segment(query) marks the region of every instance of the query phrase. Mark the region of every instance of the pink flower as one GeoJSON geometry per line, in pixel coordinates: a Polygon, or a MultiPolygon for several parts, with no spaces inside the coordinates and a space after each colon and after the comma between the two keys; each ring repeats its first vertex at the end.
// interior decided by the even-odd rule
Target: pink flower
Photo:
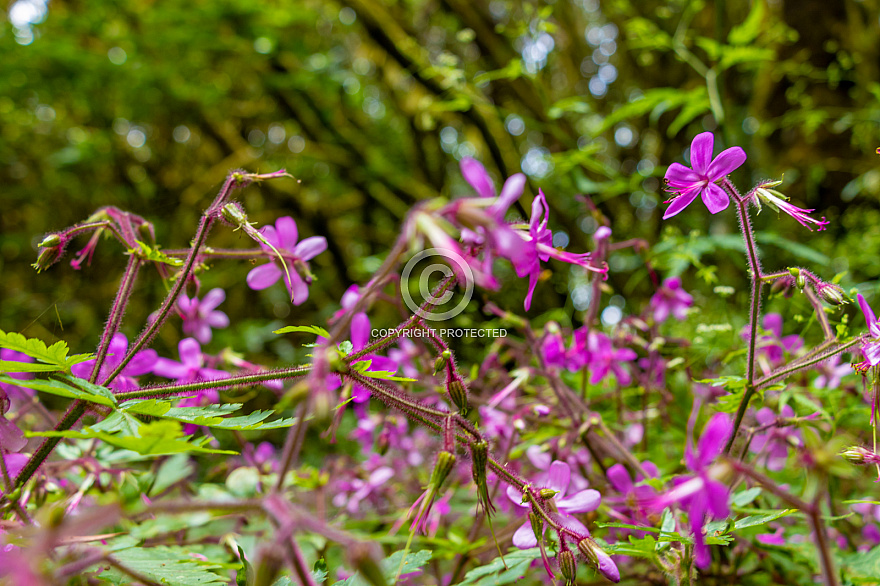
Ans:
{"type": "Polygon", "coordinates": [[[177,304],[183,319],[183,332],[192,336],[204,345],[211,341],[212,335],[211,328],[226,328],[230,322],[228,317],[224,312],[215,310],[225,299],[225,292],[219,288],[215,288],[207,293],[201,301],[195,296],[191,299],[184,294],[180,295],[177,304]]]}
{"type": "Polygon", "coordinates": [[[714,478],[711,473],[710,465],[721,452],[733,429],[732,419],[724,413],[717,413],[706,426],[694,452],[690,441],[685,453],[685,462],[694,475],[677,478],[674,487],[665,494],[649,499],[646,503],[648,507],[658,512],[676,503],[688,511],[688,518],[694,537],[694,549],[696,565],[701,568],[706,568],[711,560],[708,547],[703,536],[703,524],[707,515],[711,518],[726,518],[729,513],[728,501],[729,488],[714,478]]]}
{"type": "Polygon", "coordinates": [[[871,366],[875,366],[880,363],[880,323],[869,305],[861,294],[857,294],[857,299],[864,316],[869,329],[869,338],[862,342],[861,349],[866,359],[867,364],[871,366]]]}
{"type": "Polygon", "coordinates": [[[687,315],[687,309],[693,304],[693,297],[681,288],[681,279],[678,277],[672,277],[664,280],[660,288],[652,297],[650,301],[650,307],[653,312],[656,323],[662,323],[668,318],[670,314],[679,320],[684,320],[687,315]]]}
{"type": "MultiPolygon", "coordinates": [[[[251,270],[247,276],[247,284],[251,289],[260,290],[267,288],[283,277],[295,305],[303,304],[308,299],[308,284],[312,281],[306,262],[327,249],[327,240],[322,236],[313,236],[298,242],[298,232],[296,224],[291,216],[279,217],[274,226],[264,226],[260,232],[282,255],[289,264],[288,273],[275,261],[262,265],[251,270]],[[300,274],[300,270],[306,274],[306,280],[300,274]]],[[[269,247],[262,245],[264,250],[271,251],[269,247]]]]}
{"type": "Polygon", "coordinates": [[[178,346],[181,362],[162,357],[156,359],[153,372],[160,376],[177,380],[181,382],[189,382],[199,380],[210,380],[230,377],[227,372],[211,368],[205,366],[205,358],[202,353],[199,343],[194,338],[187,338],[180,341],[178,346]]]}
{"type": "Polygon", "coordinates": [[[715,183],[742,165],[747,158],[745,152],[739,147],[732,147],[725,150],[713,159],[714,137],[709,131],[698,135],[692,141],[690,153],[692,169],[678,163],[671,164],[665,175],[667,192],[678,194],[667,202],[671,204],[662,218],[667,219],[679,213],[700,195],[710,212],[714,214],[726,209],[729,204],[729,196],[715,183]]]}
{"type": "MultiPolygon", "coordinates": [[[[140,387],[134,377],[152,372],[158,356],[155,350],[149,349],[138,352],[115,379],[106,386],[119,391],[130,391],[140,387]]],[[[121,362],[128,350],[128,342],[125,334],[117,333],[112,339],[109,346],[107,356],[101,367],[97,382],[101,383],[121,362]]],[[[90,360],[72,366],[71,373],[80,378],[88,379],[96,360],[90,360]]]]}
{"type": "MultiPolygon", "coordinates": [[[[569,465],[560,461],[555,461],[550,465],[547,475],[546,487],[556,491],[555,503],[560,515],[559,521],[573,531],[589,536],[589,530],[580,522],[570,514],[589,512],[598,508],[601,503],[601,496],[599,492],[593,489],[582,490],[566,497],[571,479],[571,473],[569,465]]],[[[513,544],[521,549],[525,549],[537,546],[538,542],[532,528],[531,523],[527,520],[515,533],[513,537],[513,544]]],[[[507,493],[509,499],[518,506],[527,509],[531,506],[522,503],[522,494],[512,486],[508,486],[507,493]]]]}
{"type": "Polygon", "coordinates": [[[528,249],[514,264],[518,277],[529,276],[529,287],[524,303],[525,310],[530,309],[533,294],[538,282],[541,272],[540,261],[548,262],[551,258],[580,266],[586,269],[603,274],[607,273],[607,267],[598,267],[591,264],[591,253],[572,253],[559,250],[552,246],[553,238],[552,231],[548,228],[549,208],[547,204],[545,194],[539,188],[539,195],[533,200],[528,237],[528,249]]]}

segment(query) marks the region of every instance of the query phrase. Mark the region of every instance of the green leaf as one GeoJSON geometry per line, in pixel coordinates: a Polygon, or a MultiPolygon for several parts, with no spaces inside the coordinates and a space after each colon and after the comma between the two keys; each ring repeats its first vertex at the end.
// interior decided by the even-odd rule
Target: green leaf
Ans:
{"type": "Polygon", "coordinates": [[[120,407],[120,411],[154,417],[173,420],[185,423],[220,429],[243,431],[261,429],[275,429],[289,427],[295,423],[296,418],[282,418],[271,421],[264,421],[269,417],[273,415],[274,411],[255,411],[247,415],[234,417],[225,416],[239,410],[243,405],[233,403],[229,404],[211,405],[192,407],[174,407],[170,401],[154,399],[147,400],[135,400],[125,403],[120,407]]]}
{"type": "Polygon", "coordinates": [[[18,380],[0,373],[0,382],[27,388],[63,397],[77,399],[112,407],[116,405],[116,398],[110,389],[90,383],[82,379],[63,374],[51,379],[18,380]]]}
{"type": "Polygon", "coordinates": [[[747,516],[736,521],[732,529],[734,531],[757,526],[764,525],[779,518],[783,517],[792,513],[797,512],[797,509],[783,509],[760,515],[747,516]]]}
{"type": "MultiPolygon", "coordinates": [[[[59,341],[47,347],[42,340],[34,338],[27,338],[19,333],[0,330],[0,348],[21,352],[43,363],[58,366],[57,370],[69,371],[73,365],[95,358],[93,354],[80,354],[67,357],[69,349],[65,342],[59,341]]],[[[15,370],[2,368],[7,372],[40,372],[37,370],[15,370]]]]}
{"type": "Polygon", "coordinates": [[[361,373],[364,377],[401,382],[416,382],[417,379],[397,376],[395,372],[385,371],[365,371],[361,373]]]}
{"type": "Polygon", "coordinates": [[[52,372],[62,370],[64,370],[58,366],[53,364],[46,364],[27,362],[10,361],[0,360],[0,372],[5,372],[7,373],[14,372],[18,373],[23,372],[27,373],[46,372],[52,372]]]}
{"type": "Polygon", "coordinates": [[[136,240],[138,248],[128,249],[127,254],[131,255],[135,255],[147,261],[157,262],[177,267],[182,266],[185,262],[181,259],[170,257],[163,253],[160,247],[152,247],[143,242],[136,240]]]}
{"type": "Polygon", "coordinates": [[[536,548],[515,551],[505,554],[503,561],[500,557],[487,564],[469,571],[465,576],[460,586],[471,584],[482,586],[494,586],[514,583],[529,572],[529,566],[533,560],[540,558],[540,549],[536,548]]]}
{"type": "Polygon", "coordinates": [[[523,72],[522,63],[521,59],[511,59],[505,67],[477,75],[473,80],[476,85],[480,85],[488,82],[501,79],[512,80],[517,79],[522,76],[523,72]]]}
{"type": "Polygon", "coordinates": [[[330,336],[328,331],[318,326],[287,326],[272,332],[275,334],[282,334],[296,332],[301,332],[312,333],[322,337],[329,338],[330,336]]]}
{"type": "Polygon", "coordinates": [[[732,28],[728,36],[728,42],[734,45],[745,45],[750,43],[756,39],[761,31],[761,26],[765,18],[766,7],[763,0],[755,0],[745,21],[738,25],[732,28]]]}
{"type": "Polygon", "coordinates": [[[854,553],[843,558],[841,565],[844,573],[848,575],[853,584],[876,584],[880,577],[880,545],[867,552],[854,553]]]}
{"type": "MultiPolygon", "coordinates": [[[[433,554],[430,550],[422,550],[418,552],[407,552],[403,550],[396,552],[381,562],[382,570],[387,581],[390,583],[395,579],[401,566],[401,560],[404,554],[407,554],[400,574],[402,575],[417,571],[429,562],[433,554]]],[[[345,580],[336,582],[333,586],[367,586],[367,584],[357,573],[345,580]]]]}
{"type": "Polygon", "coordinates": [[[755,487],[738,492],[731,498],[731,506],[736,507],[745,507],[757,498],[761,494],[762,490],[760,487],[755,487]]]}
{"type": "Polygon", "coordinates": [[[90,427],[86,427],[81,430],[34,432],[25,432],[26,437],[58,437],[78,439],[97,439],[116,447],[133,451],[139,454],[153,456],[193,452],[206,454],[210,453],[236,455],[238,452],[208,448],[204,446],[212,438],[204,437],[193,439],[189,436],[184,436],[181,424],[174,421],[159,421],[147,424],[142,424],[138,429],[138,436],[115,434],[90,427]]]}
{"type": "MultiPolygon", "coordinates": [[[[113,552],[112,556],[125,566],[146,577],[160,583],[178,586],[226,585],[229,581],[223,578],[212,570],[221,570],[224,566],[194,558],[190,552],[182,548],[172,547],[136,547],[113,552]]],[[[131,577],[123,574],[116,569],[101,573],[102,579],[106,576],[112,579],[121,579],[115,584],[131,584],[131,577]]]]}

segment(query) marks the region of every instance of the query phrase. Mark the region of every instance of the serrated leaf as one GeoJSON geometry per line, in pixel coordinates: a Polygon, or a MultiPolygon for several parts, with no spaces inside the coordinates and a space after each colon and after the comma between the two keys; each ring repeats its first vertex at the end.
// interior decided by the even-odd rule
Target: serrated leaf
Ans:
{"type": "Polygon", "coordinates": [[[318,326],[287,326],[272,332],[275,334],[282,334],[296,332],[301,332],[312,333],[325,338],[329,338],[330,336],[329,332],[325,329],[318,326]]]}
{"type": "Polygon", "coordinates": [[[783,509],[759,515],[748,516],[735,521],[732,531],[763,525],[795,512],[797,512],[797,509],[783,509]]]}
{"type": "Polygon", "coordinates": [[[62,370],[65,370],[57,365],[28,362],[9,361],[0,360],[0,372],[11,373],[9,372],[22,373],[51,372],[62,370]]]}
{"type": "MultiPolygon", "coordinates": [[[[384,559],[381,563],[384,576],[389,583],[392,583],[401,567],[401,560],[406,553],[406,556],[400,576],[417,571],[429,562],[433,554],[430,550],[422,550],[418,552],[405,552],[405,550],[401,550],[384,559]]],[[[333,586],[367,586],[366,581],[361,578],[358,573],[344,580],[336,582],[333,586]]]]}
{"type": "MultiPolygon", "coordinates": [[[[28,338],[16,332],[5,332],[0,329],[0,348],[21,352],[43,363],[59,366],[58,370],[69,371],[73,365],[95,358],[93,354],[79,354],[68,357],[69,348],[65,342],[59,341],[47,347],[42,340],[34,338],[28,338]]],[[[17,371],[21,372],[39,372],[37,371],[17,371]]],[[[14,370],[5,370],[9,373],[14,370]]]]}
{"type": "Polygon", "coordinates": [[[366,377],[384,380],[387,380],[399,382],[416,382],[416,379],[398,376],[394,372],[386,371],[365,371],[360,374],[366,377]]]}
{"type": "MultiPolygon", "coordinates": [[[[113,557],[128,568],[159,583],[181,586],[199,586],[228,584],[228,581],[211,570],[222,570],[222,565],[196,559],[187,551],[182,548],[164,547],[137,547],[113,552],[113,557]]],[[[114,570],[100,574],[102,577],[119,575],[123,579],[116,584],[131,584],[131,577],[114,570]]]]}
{"type": "Polygon", "coordinates": [[[4,374],[0,374],[0,382],[68,398],[78,399],[111,407],[116,406],[116,398],[110,389],[90,383],[82,379],[62,374],[53,379],[40,379],[22,380],[16,379],[4,374]]]}
{"type": "Polygon", "coordinates": [[[128,249],[126,254],[135,255],[147,261],[157,262],[177,267],[183,266],[184,262],[182,259],[171,257],[162,252],[160,246],[152,247],[145,243],[135,240],[139,248],[133,249],[128,249]]]}
{"type": "Polygon", "coordinates": [[[133,451],[142,455],[156,456],[183,453],[207,453],[237,455],[235,451],[213,449],[204,446],[211,438],[205,437],[191,439],[192,436],[184,436],[181,424],[175,421],[162,420],[147,424],[143,424],[139,427],[137,436],[128,436],[102,431],[93,427],[85,427],[81,430],[34,432],[25,432],[26,437],[58,437],[78,439],[98,439],[112,446],[133,451]]]}
{"type": "Polygon", "coordinates": [[[458,584],[462,586],[469,584],[481,586],[494,586],[514,583],[528,573],[531,562],[540,557],[540,549],[536,548],[515,551],[505,554],[504,559],[496,558],[490,563],[471,570],[466,574],[463,581],[458,584]]]}
{"type": "Polygon", "coordinates": [[[291,426],[296,422],[296,418],[282,418],[271,421],[264,421],[275,413],[271,411],[255,411],[247,415],[234,417],[225,417],[229,414],[239,410],[243,405],[233,403],[227,404],[198,406],[192,407],[175,407],[168,401],[153,399],[126,402],[120,407],[120,411],[173,420],[185,423],[220,429],[243,431],[261,429],[277,429],[291,426]]]}

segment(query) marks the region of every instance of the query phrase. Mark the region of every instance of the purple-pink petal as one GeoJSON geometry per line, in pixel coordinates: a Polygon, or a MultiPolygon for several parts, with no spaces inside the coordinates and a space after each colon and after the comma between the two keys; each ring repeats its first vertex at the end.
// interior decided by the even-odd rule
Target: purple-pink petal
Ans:
{"type": "Polygon", "coordinates": [[[601,503],[601,495],[597,490],[591,489],[585,489],[561,500],[557,500],[557,505],[560,510],[569,513],[580,513],[592,511],[598,508],[601,503]]]}
{"type": "Polygon", "coordinates": [[[683,193],[672,200],[663,217],[664,220],[673,217],[682,211],[695,200],[699,192],[696,190],[691,190],[691,191],[683,193]]]}
{"type": "Polygon", "coordinates": [[[295,255],[304,261],[310,260],[327,249],[328,245],[326,238],[322,236],[313,236],[305,239],[298,243],[292,251],[294,255],[295,255]]]}
{"type": "Polygon", "coordinates": [[[512,541],[515,546],[521,549],[528,549],[537,546],[538,542],[530,523],[528,521],[520,526],[514,534],[512,541]]]}
{"type": "Polygon", "coordinates": [[[706,206],[713,215],[725,209],[729,206],[729,198],[722,188],[714,183],[709,183],[701,192],[702,199],[706,206]]]}
{"type": "Polygon", "coordinates": [[[467,182],[474,188],[481,197],[495,197],[495,189],[492,180],[481,163],[469,157],[464,157],[460,163],[460,167],[462,174],[467,182]]]}
{"type": "Polygon", "coordinates": [[[633,489],[633,484],[630,474],[622,464],[618,463],[609,468],[606,475],[612,486],[619,492],[624,495],[630,493],[633,489]]]}
{"type": "Polygon", "coordinates": [[[271,262],[252,269],[248,274],[246,280],[247,286],[254,290],[260,290],[268,288],[278,281],[282,274],[282,270],[273,262],[271,262]]]}
{"type": "Polygon", "coordinates": [[[175,379],[182,379],[187,378],[190,370],[187,366],[181,363],[164,357],[160,357],[155,361],[153,373],[166,378],[175,379]]]}
{"type": "Polygon", "coordinates": [[[203,363],[201,348],[198,342],[192,338],[185,338],[179,342],[178,347],[179,355],[182,363],[188,367],[196,369],[200,368],[203,363]]]}
{"type": "Polygon", "coordinates": [[[225,291],[220,288],[215,288],[210,291],[204,296],[199,305],[203,312],[208,313],[212,311],[224,301],[226,297],[225,291]]]}
{"type": "Polygon", "coordinates": [[[697,449],[699,456],[699,461],[701,465],[708,466],[721,452],[733,429],[733,424],[730,417],[724,413],[716,413],[706,426],[699,440],[697,449]]]}
{"type": "Polygon", "coordinates": [[[309,294],[308,286],[304,281],[296,270],[291,269],[290,274],[290,280],[288,280],[286,275],[284,275],[284,282],[293,297],[293,303],[298,306],[307,301],[309,294]]]}
{"type": "Polygon", "coordinates": [[[563,497],[570,483],[570,468],[568,464],[560,461],[554,461],[550,466],[548,473],[548,482],[547,487],[559,492],[559,497],[563,497]]]}
{"type": "Polygon", "coordinates": [[[732,147],[723,151],[713,160],[709,166],[706,174],[709,180],[713,182],[722,178],[738,168],[745,162],[747,156],[743,149],[739,147],[732,147]]]}
{"type": "Polygon", "coordinates": [[[488,212],[502,222],[508,209],[515,201],[521,197],[526,181],[526,176],[520,172],[509,177],[502,188],[501,192],[497,199],[489,208],[488,212]]]}
{"type": "Polygon", "coordinates": [[[153,372],[153,366],[158,356],[157,352],[152,349],[149,349],[138,352],[126,366],[123,370],[122,373],[128,376],[138,376],[153,372]]]}
{"type": "Polygon", "coordinates": [[[289,251],[293,251],[297,243],[298,237],[298,231],[295,220],[289,216],[285,216],[277,219],[275,223],[275,227],[279,241],[280,247],[289,251]]]}
{"type": "Polygon", "coordinates": [[[693,170],[679,163],[672,163],[667,169],[665,175],[665,179],[670,186],[686,188],[701,181],[701,177],[693,170]]]}
{"type": "Polygon", "coordinates": [[[710,132],[703,132],[694,137],[691,145],[690,158],[691,165],[694,171],[701,176],[705,176],[712,160],[712,155],[714,147],[714,135],[710,132]]]}

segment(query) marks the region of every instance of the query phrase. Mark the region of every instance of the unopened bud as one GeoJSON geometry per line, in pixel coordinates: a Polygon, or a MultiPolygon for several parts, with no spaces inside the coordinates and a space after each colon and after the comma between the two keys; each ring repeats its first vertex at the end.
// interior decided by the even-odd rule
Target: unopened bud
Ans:
{"type": "Polygon", "coordinates": [[[449,382],[447,386],[447,390],[450,398],[462,414],[466,414],[468,410],[468,401],[467,392],[464,385],[461,380],[456,379],[449,382]]]}
{"type": "Polygon", "coordinates": [[[444,450],[438,454],[437,459],[431,478],[430,483],[436,490],[441,486],[455,465],[456,457],[453,453],[444,450]]]}
{"type": "Polygon", "coordinates": [[[39,272],[45,270],[57,262],[61,257],[63,253],[63,249],[59,246],[47,247],[43,248],[38,256],[37,261],[31,265],[34,268],[39,272]]]}
{"type": "Polygon", "coordinates": [[[574,586],[577,570],[577,562],[574,553],[570,550],[566,549],[557,556],[559,567],[565,581],[565,586],[574,586]]]}
{"type": "Polygon", "coordinates": [[[488,441],[482,440],[471,445],[472,473],[478,492],[479,499],[486,513],[491,514],[495,509],[490,499],[487,478],[488,450],[488,441]]]}
{"type": "Polygon", "coordinates": [[[853,446],[843,451],[840,455],[844,458],[853,463],[859,465],[863,465],[880,463],[880,456],[877,454],[861,446],[853,446]]]}
{"type": "Polygon", "coordinates": [[[826,283],[819,287],[819,295],[827,302],[833,305],[841,305],[847,303],[848,300],[841,287],[830,283],[826,283]]]}
{"type": "Polygon", "coordinates": [[[539,496],[543,499],[552,499],[557,493],[557,491],[549,488],[543,488],[539,490],[539,496]]]}
{"type": "Polygon", "coordinates": [[[241,205],[236,202],[231,202],[224,205],[222,209],[222,215],[229,223],[238,228],[244,226],[247,222],[248,218],[241,205]]]}
{"type": "Polygon", "coordinates": [[[434,375],[438,374],[445,368],[448,363],[451,356],[451,352],[447,349],[442,352],[440,356],[436,359],[434,367],[434,375]]]}
{"type": "Polygon", "coordinates": [[[532,530],[537,540],[541,542],[543,538],[543,520],[533,511],[529,513],[529,518],[532,530]]]}
{"type": "Polygon", "coordinates": [[[60,246],[62,244],[62,240],[58,234],[48,234],[38,245],[39,247],[44,248],[51,248],[60,246]]]}
{"type": "Polygon", "coordinates": [[[601,549],[595,541],[588,537],[585,537],[578,542],[577,547],[580,552],[585,556],[588,562],[604,576],[611,581],[617,583],[621,580],[618,568],[609,555],[601,549]]]}

